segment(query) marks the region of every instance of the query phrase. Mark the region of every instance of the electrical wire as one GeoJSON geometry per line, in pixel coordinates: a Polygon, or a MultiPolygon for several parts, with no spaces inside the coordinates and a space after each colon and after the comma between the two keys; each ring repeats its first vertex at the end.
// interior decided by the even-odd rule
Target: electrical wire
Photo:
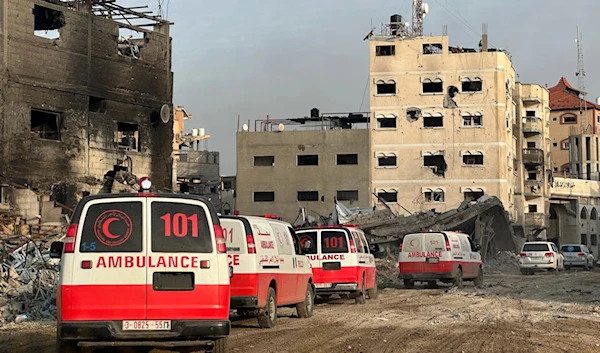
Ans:
{"type": "Polygon", "coordinates": [[[369,83],[370,79],[370,74],[367,79],[363,93],[363,94],[360,107],[358,111],[359,113],[360,111],[361,113],[365,98],[369,83]]]}

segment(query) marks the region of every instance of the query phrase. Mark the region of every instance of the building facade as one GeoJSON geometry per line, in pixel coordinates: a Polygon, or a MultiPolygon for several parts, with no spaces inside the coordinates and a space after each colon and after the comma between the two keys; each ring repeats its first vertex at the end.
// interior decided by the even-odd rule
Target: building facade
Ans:
{"type": "Polygon", "coordinates": [[[513,101],[516,108],[517,122],[512,130],[516,140],[517,147],[512,171],[515,177],[514,193],[515,209],[514,227],[517,234],[526,239],[545,238],[549,220],[548,218],[550,193],[552,180],[551,159],[551,154],[549,94],[548,90],[538,84],[524,84],[517,82],[513,91],[513,101]]]}
{"type": "MultiPolygon", "coordinates": [[[[237,133],[237,172],[235,190],[236,210],[243,214],[259,215],[274,214],[289,222],[295,222],[301,213],[299,208],[303,207],[308,215],[316,218],[329,216],[334,210],[334,197],[348,207],[368,206],[371,198],[369,176],[369,130],[353,123],[352,119],[344,117],[330,120],[318,116],[313,118],[299,119],[293,121],[269,121],[253,131],[242,131],[237,133]],[[302,125],[303,130],[289,131],[294,122],[302,125]]],[[[361,114],[359,120],[367,122],[361,114]]]]}
{"type": "Polygon", "coordinates": [[[592,144],[597,145],[598,136],[600,136],[600,105],[581,99],[581,91],[571,85],[563,76],[556,85],[550,89],[551,127],[550,127],[552,143],[552,166],[554,176],[558,176],[592,180],[600,180],[600,160],[594,150],[592,144]],[[574,146],[573,156],[573,163],[570,163],[570,136],[574,136],[572,142],[581,144],[574,146]],[[591,149],[594,153],[579,153],[591,149]],[[574,135],[584,135],[576,137],[574,135]]]}
{"type": "Polygon", "coordinates": [[[423,211],[433,209],[440,212],[456,208],[466,199],[476,199],[484,194],[498,196],[514,219],[515,213],[514,186],[518,179],[514,171],[514,162],[518,149],[513,127],[517,121],[513,93],[515,86],[515,71],[506,52],[487,48],[487,37],[481,50],[453,47],[449,45],[447,36],[406,38],[398,35],[382,35],[370,36],[371,148],[371,172],[372,190],[381,199],[371,198],[371,206],[383,201],[400,213],[423,211]]]}
{"type": "Polygon", "coordinates": [[[167,114],[161,119],[161,110],[167,112],[172,103],[171,42],[169,34],[169,22],[140,13],[138,17],[146,23],[143,27],[117,22],[101,14],[102,8],[117,6],[111,1],[79,2],[65,2],[34,0],[5,0],[0,3],[2,26],[0,33],[1,59],[0,88],[3,93],[0,99],[0,167],[3,180],[50,194],[58,184],[69,187],[63,198],[53,194],[53,199],[74,206],[76,191],[96,192],[101,188],[103,177],[110,170],[125,170],[140,176],[149,175],[158,189],[170,188],[172,179],[171,148],[163,148],[172,142],[172,121],[167,114]],[[138,34],[138,39],[120,37],[121,30],[138,34]]]}

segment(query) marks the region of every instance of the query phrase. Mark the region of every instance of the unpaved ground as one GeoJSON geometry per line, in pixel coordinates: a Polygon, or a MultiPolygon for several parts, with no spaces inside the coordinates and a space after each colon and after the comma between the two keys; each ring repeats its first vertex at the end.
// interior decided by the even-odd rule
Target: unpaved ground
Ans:
{"type": "MultiPolygon", "coordinates": [[[[254,319],[233,320],[233,329],[230,341],[232,352],[264,353],[339,352],[396,352],[419,353],[480,352],[537,353],[570,352],[585,353],[600,352],[600,271],[590,272],[543,273],[532,276],[522,276],[516,273],[486,275],[486,288],[476,291],[469,282],[465,289],[458,291],[448,288],[407,290],[390,288],[380,291],[380,298],[363,305],[356,305],[351,301],[336,300],[318,304],[312,318],[304,320],[293,317],[292,309],[281,309],[276,328],[271,330],[259,329],[254,319]]],[[[54,329],[53,323],[12,325],[0,328],[0,353],[54,353],[54,329]]]]}

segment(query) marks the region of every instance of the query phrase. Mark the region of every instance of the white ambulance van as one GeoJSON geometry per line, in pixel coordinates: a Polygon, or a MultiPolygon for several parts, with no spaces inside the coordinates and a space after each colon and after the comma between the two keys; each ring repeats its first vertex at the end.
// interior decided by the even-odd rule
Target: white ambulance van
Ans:
{"type": "Polygon", "coordinates": [[[473,281],[476,287],[480,287],[483,281],[482,261],[479,253],[480,247],[474,243],[467,234],[456,232],[445,231],[441,232],[406,234],[400,247],[399,260],[399,277],[404,280],[405,288],[414,288],[414,281],[426,282],[431,286],[435,285],[437,280],[447,283],[451,283],[462,289],[464,280],[473,281]]]}
{"type": "Polygon", "coordinates": [[[248,316],[256,313],[260,328],[274,328],[277,315],[277,307],[288,306],[295,307],[300,318],[307,318],[312,316],[314,304],[314,289],[309,260],[302,254],[298,240],[291,225],[285,222],[276,220],[274,216],[265,217],[249,216],[221,216],[220,220],[226,240],[229,263],[233,268],[233,276],[231,280],[231,309],[237,309],[239,315],[248,316]]]}
{"type": "Polygon", "coordinates": [[[368,295],[369,299],[375,299],[377,295],[377,273],[374,256],[363,231],[357,227],[349,225],[329,225],[298,229],[297,233],[304,252],[310,259],[317,296],[327,298],[334,294],[353,297],[357,303],[364,304],[368,295]]]}
{"type": "Polygon", "coordinates": [[[78,353],[85,347],[121,346],[168,347],[203,350],[222,353],[227,351],[227,337],[230,332],[229,309],[229,289],[230,270],[228,266],[225,240],[214,206],[205,198],[189,195],[150,193],[151,182],[146,178],[142,182],[143,192],[96,195],[83,198],[76,207],[64,241],[52,243],[51,254],[52,258],[61,258],[61,269],[57,300],[57,353],[78,353]]]}

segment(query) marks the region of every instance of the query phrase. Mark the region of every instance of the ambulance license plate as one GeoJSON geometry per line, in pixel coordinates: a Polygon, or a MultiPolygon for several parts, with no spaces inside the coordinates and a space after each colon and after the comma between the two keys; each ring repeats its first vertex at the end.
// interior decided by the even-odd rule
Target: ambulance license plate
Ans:
{"type": "Polygon", "coordinates": [[[124,320],[122,323],[122,329],[125,331],[167,331],[171,330],[171,320],[124,320]]]}
{"type": "Polygon", "coordinates": [[[332,284],[330,283],[316,283],[315,286],[317,288],[328,288],[332,286],[332,284]]]}
{"type": "Polygon", "coordinates": [[[437,257],[429,257],[431,258],[426,258],[426,262],[432,264],[440,263],[439,262],[439,258],[437,257]]]}

